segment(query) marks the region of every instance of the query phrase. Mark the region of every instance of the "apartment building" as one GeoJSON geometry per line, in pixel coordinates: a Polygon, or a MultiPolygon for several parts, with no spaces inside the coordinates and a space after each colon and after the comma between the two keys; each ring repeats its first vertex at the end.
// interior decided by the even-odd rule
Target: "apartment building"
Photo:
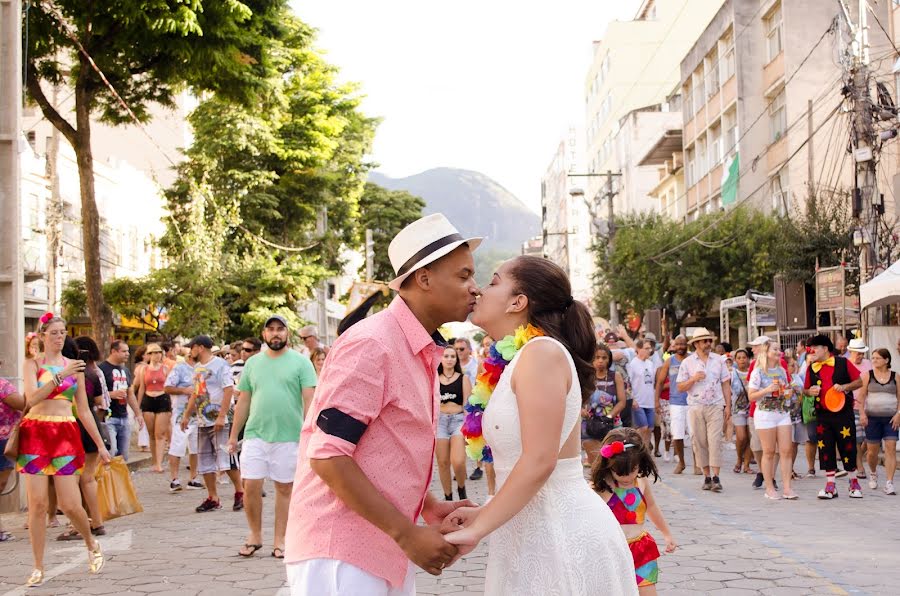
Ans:
{"type": "MultiPolygon", "coordinates": [[[[617,140],[624,118],[636,110],[646,111],[649,107],[662,105],[680,79],[680,62],[722,4],[722,0],[643,0],[633,20],[610,22],[603,38],[593,43],[593,59],[585,80],[586,163],[591,172],[619,171],[627,165],[623,161],[631,158],[634,147],[630,145],[632,139],[617,140]]],[[[639,209],[639,205],[628,201],[639,199],[646,202],[645,190],[653,187],[642,181],[640,192],[628,190],[634,179],[623,179],[614,209],[620,213],[639,209]]],[[[593,177],[585,186],[587,196],[595,196],[605,182],[593,177]]]]}
{"type": "MultiPolygon", "coordinates": [[[[685,202],[667,200],[672,217],[690,219],[741,202],[784,214],[805,206],[807,198],[819,191],[837,191],[852,187],[853,164],[850,159],[840,159],[849,134],[841,113],[831,117],[832,110],[841,102],[841,57],[849,38],[840,25],[829,31],[838,16],[839,4],[808,0],[726,0],[681,62],[681,92],[683,96],[683,126],[685,202]],[[806,141],[816,129],[821,130],[808,145],[806,141]]],[[[880,30],[868,28],[872,57],[881,57],[891,48],[889,39],[880,30]]],[[[869,4],[881,22],[887,22],[889,6],[869,4]]],[[[872,68],[888,74],[891,60],[872,61],[872,68]]],[[[858,3],[849,2],[854,12],[858,3]]]]}
{"type": "Polygon", "coordinates": [[[583,195],[573,197],[572,190],[578,188],[583,191],[587,178],[569,174],[582,174],[586,171],[583,162],[583,135],[576,127],[571,127],[566,135],[557,146],[556,151],[541,180],[542,222],[542,240],[543,256],[553,261],[566,271],[572,285],[573,297],[590,303],[592,295],[592,279],[594,271],[594,262],[591,247],[592,242],[591,217],[583,195]]]}
{"type": "MultiPolygon", "coordinates": [[[[671,126],[658,131],[637,164],[644,168],[652,168],[655,172],[655,185],[646,193],[655,203],[655,209],[677,221],[684,221],[687,214],[687,198],[684,182],[683,121],[676,121],[671,126]]],[[[667,103],[672,106],[677,106],[677,111],[673,112],[683,119],[681,112],[681,96],[679,91],[668,98],[667,103]]]]}

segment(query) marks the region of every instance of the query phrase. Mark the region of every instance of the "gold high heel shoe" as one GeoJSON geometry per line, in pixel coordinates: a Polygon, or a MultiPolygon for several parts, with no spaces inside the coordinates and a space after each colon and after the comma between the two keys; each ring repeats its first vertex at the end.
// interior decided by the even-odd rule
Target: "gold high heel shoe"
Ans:
{"type": "Polygon", "coordinates": [[[101,547],[99,542],[96,542],[96,550],[89,550],[89,570],[91,574],[98,574],[103,567],[105,562],[101,547]]]}
{"type": "Polygon", "coordinates": [[[26,587],[37,587],[41,586],[44,582],[44,575],[43,570],[38,569],[34,569],[29,577],[26,582],[26,587]]]}

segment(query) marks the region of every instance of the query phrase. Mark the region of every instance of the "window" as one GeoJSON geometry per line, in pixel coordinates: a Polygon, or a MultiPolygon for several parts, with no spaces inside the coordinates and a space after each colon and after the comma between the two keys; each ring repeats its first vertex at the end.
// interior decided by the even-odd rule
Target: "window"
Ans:
{"type": "Polygon", "coordinates": [[[718,64],[718,52],[716,48],[713,48],[706,60],[706,69],[707,73],[706,82],[706,95],[708,99],[718,92],[720,85],[718,64]]]}
{"type": "Polygon", "coordinates": [[[770,182],[770,192],[772,199],[772,206],[773,212],[783,215],[786,215],[791,203],[791,195],[788,180],[788,169],[783,167],[778,173],[771,177],[770,182]]]}
{"type": "Polygon", "coordinates": [[[696,182],[696,173],[695,150],[693,147],[686,150],[686,154],[685,181],[686,187],[691,188],[696,182]]]}
{"type": "Polygon", "coordinates": [[[737,124],[736,109],[732,109],[723,115],[723,128],[725,132],[723,140],[723,157],[737,152],[738,131],[737,124]]]}
{"type": "Polygon", "coordinates": [[[780,3],[774,7],[764,19],[767,42],[768,61],[770,62],[783,51],[783,23],[780,3]]]}
{"type": "Polygon", "coordinates": [[[707,158],[706,143],[704,139],[700,138],[695,142],[697,163],[696,174],[698,179],[706,175],[707,171],[707,158]]]}
{"type": "Polygon", "coordinates": [[[721,82],[726,82],[729,78],[735,74],[735,52],[733,31],[729,30],[719,42],[719,50],[720,56],[719,69],[721,82]]]}
{"type": "Polygon", "coordinates": [[[694,113],[697,113],[701,109],[705,102],[705,98],[703,90],[704,88],[704,79],[703,66],[701,65],[693,75],[693,81],[692,85],[694,90],[693,98],[694,113]]]}
{"type": "Polygon", "coordinates": [[[770,134],[771,132],[770,142],[774,143],[780,140],[786,132],[786,120],[785,95],[783,87],[774,98],[772,98],[768,108],[770,123],[770,134]]]}
{"type": "Polygon", "coordinates": [[[693,106],[692,87],[690,79],[685,84],[683,90],[683,95],[684,99],[682,108],[684,113],[685,120],[688,121],[693,118],[694,113],[693,106]]]}
{"type": "Polygon", "coordinates": [[[722,146],[721,125],[717,123],[709,128],[709,169],[711,170],[718,165],[722,161],[723,155],[722,146]]]}

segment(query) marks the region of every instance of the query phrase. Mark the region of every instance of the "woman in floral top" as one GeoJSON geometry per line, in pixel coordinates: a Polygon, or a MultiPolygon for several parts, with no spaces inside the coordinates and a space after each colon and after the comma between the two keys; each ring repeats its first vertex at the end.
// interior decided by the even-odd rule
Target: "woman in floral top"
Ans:
{"type": "MultiPolygon", "coordinates": [[[[4,451],[11,432],[21,417],[21,411],[24,407],[24,398],[8,380],[0,377],[0,452],[4,451]]],[[[11,461],[0,454],[0,491],[4,488],[14,467],[11,461]]],[[[12,535],[2,529],[0,524],[0,543],[12,539],[12,535]]]]}
{"type": "Polygon", "coordinates": [[[582,445],[587,455],[587,464],[592,465],[599,453],[602,437],[593,437],[588,434],[588,420],[592,418],[606,417],[612,420],[615,427],[621,426],[620,414],[626,406],[625,385],[623,377],[619,372],[610,370],[612,359],[612,352],[606,345],[601,343],[596,348],[594,360],[595,376],[595,390],[590,397],[583,410],[582,437],[582,445]]]}
{"type": "Polygon", "coordinates": [[[761,465],[766,489],[765,497],[774,500],[783,499],[793,500],[798,498],[791,486],[792,474],[791,463],[793,452],[793,429],[791,415],[791,408],[796,399],[788,372],[782,365],[782,356],[780,348],[777,343],[771,342],[767,351],[758,353],[756,366],[750,376],[748,387],[748,398],[757,405],[754,415],[755,428],[762,444],[763,454],[761,465]],[[776,448],[780,456],[783,485],[783,495],[779,496],[774,486],[774,473],[776,448]]]}

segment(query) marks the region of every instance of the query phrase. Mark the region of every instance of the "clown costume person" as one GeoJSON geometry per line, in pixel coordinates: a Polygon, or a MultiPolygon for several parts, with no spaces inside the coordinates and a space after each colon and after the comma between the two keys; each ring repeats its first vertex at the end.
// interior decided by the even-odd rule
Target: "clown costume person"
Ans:
{"type": "Polygon", "coordinates": [[[810,364],[804,387],[804,394],[815,397],[815,408],[817,417],[816,438],[820,459],[820,468],[826,472],[826,485],[818,494],[818,498],[827,500],[837,498],[838,494],[835,483],[835,476],[837,468],[836,451],[849,475],[849,497],[854,498],[863,498],[856,471],[856,429],[853,411],[852,391],[861,387],[862,382],[858,370],[846,359],[840,356],[834,356],[834,345],[826,335],[816,335],[807,342],[811,352],[808,358],[810,364]]]}

